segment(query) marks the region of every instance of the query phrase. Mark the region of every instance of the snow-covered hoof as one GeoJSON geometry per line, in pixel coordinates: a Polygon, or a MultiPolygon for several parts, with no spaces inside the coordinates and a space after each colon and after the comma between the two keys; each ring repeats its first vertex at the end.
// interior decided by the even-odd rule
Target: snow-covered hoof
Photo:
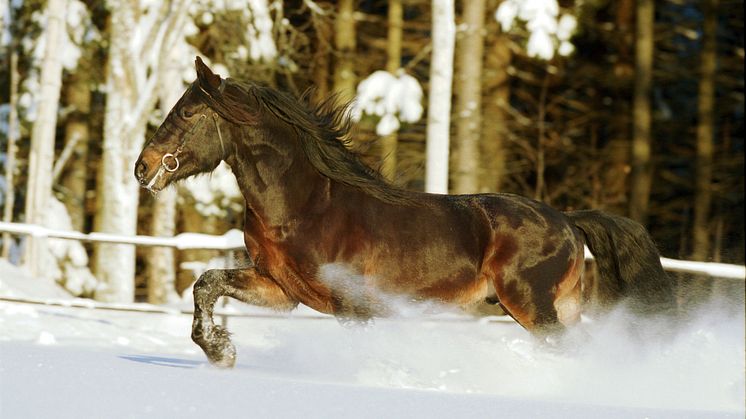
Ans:
{"type": "Polygon", "coordinates": [[[208,358],[211,364],[217,367],[222,368],[232,368],[235,366],[236,354],[235,346],[231,342],[227,341],[218,351],[210,353],[206,352],[208,358]]]}
{"type": "Polygon", "coordinates": [[[222,368],[231,368],[235,366],[236,352],[235,346],[231,342],[229,336],[229,332],[225,329],[219,326],[214,326],[205,333],[198,333],[203,330],[199,328],[193,330],[192,337],[193,341],[201,347],[212,365],[222,368]]]}

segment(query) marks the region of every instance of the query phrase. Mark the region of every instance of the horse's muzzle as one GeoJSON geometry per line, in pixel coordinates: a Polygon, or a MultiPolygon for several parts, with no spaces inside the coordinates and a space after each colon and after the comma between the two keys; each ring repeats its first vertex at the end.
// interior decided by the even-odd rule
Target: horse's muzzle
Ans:
{"type": "Polygon", "coordinates": [[[134,171],[135,176],[141,185],[145,185],[148,183],[146,177],[148,169],[148,164],[141,160],[135,164],[135,169],[135,173],[134,171]]]}

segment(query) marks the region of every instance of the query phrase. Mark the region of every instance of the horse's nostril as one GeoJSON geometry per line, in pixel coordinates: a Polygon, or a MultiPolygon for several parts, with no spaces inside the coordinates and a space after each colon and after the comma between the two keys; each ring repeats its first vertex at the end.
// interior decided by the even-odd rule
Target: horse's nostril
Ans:
{"type": "Polygon", "coordinates": [[[141,181],[143,181],[145,176],[147,172],[147,164],[141,160],[136,167],[136,177],[141,181]]]}

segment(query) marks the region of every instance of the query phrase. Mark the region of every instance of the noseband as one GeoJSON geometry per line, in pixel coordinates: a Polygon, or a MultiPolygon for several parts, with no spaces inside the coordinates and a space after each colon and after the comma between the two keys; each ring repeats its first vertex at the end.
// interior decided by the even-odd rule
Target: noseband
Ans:
{"type": "MultiPolygon", "coordinates": [[[[151,189],[154,184],[159,180],[162,175],[166,172],[172,173],[178,170],[180,166],[180,162],[178,157],[188,139],[192,136],[203,121],[207,119],[206,115],[202,113],[187,134],[183,138],[181,142],[173,153],[167,153],[162,156],[161,162],[161,166],[156,174],[146,187],[147,189],[151,189]]],[[[220,143],[222,152],[222,156],[225,156],[225,149],[222,134],[218,122],[218,114],[213,111],[212,117],[218,136],[220,143]]]]}

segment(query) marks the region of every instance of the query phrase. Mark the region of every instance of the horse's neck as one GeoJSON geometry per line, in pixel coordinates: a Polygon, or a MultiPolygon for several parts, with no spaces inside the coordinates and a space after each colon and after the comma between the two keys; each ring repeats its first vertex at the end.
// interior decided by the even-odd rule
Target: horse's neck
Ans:
{"type": "Polygon", "coordinates": [[[315,200],[325,199],[326,194],[318,192],[328,189],[329,180],[319,175],[310,164],[301,150],[264,143],[251,143],[252,138],[247,138],[226,161],[230,165],[248,207],[268,226],[280,226],[299,218],[308,206],[316,206],[315,200]]]}

